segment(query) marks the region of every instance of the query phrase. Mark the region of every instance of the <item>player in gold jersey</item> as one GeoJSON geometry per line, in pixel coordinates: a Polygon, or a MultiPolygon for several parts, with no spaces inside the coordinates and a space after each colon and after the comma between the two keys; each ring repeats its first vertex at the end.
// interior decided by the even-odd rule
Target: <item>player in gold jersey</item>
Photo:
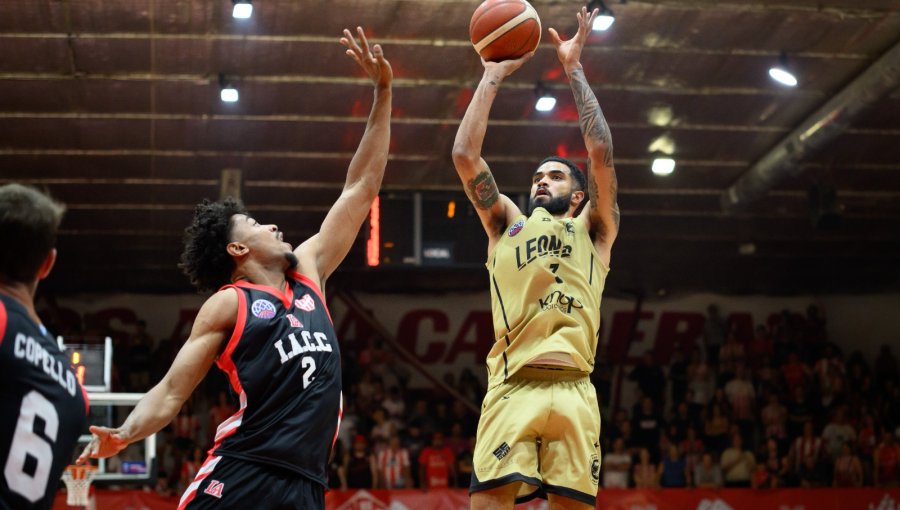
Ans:
{"type": "Polygon", "coordinates": [[[471,490],[472,509],[511,509],[516,502],[547,496],[553,509],[587,509],[596,506],[600,463],[599,439],[600,419],[596,393],[587,376],[593,369],[600,318],[600,300],[619,223],[616,177],[613,166],[610,131],[582,69],[580,56],[597,10],[577,13],[579,28],[573,39],[563,41],[552,27],[548,32],[570,81],[580,118],[580,126],[589,156],[590,176],[587,180],[574,163],[554,156],[543,161],[533,175],[528,215],[523,214],[511,200],[500,193],[481,152],[490,110],[502,81],[531,57],[495,63],[483,61],[484,73],[458,131],[453,150],[454,163],[489,238],[487,267],[489,271],[496,342],[488,355],[489,388],[484,400],[478,430],[471,490]]]}

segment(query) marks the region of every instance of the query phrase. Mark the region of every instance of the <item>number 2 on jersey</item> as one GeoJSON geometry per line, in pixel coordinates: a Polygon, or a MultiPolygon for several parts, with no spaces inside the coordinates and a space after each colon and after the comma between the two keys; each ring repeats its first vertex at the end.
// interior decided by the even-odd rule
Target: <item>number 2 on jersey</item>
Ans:
{"type": "Polygon", "coordinates": [[[303,375],[303,388],[306,389],[309,385],[315,378],[312,375],[316,368],[315,360],[311,357],[307,356],[302,358],[301,363],[302,367],[307,368],[303,375]]]}
{"type": "Polygon", "coordinates": [[[53,404],[37,391],[32,390],[23,397],[20,412],[4,472],[6,482],[10,489],[33,503],[43,498],[46,492],[53,459],[52,443],[56,441],[59,424],[59,415],[53,404]],[[39,418],[44,422],[43,433],[45,437],[38,435],[35,430],[35,418],[39,418]]]}

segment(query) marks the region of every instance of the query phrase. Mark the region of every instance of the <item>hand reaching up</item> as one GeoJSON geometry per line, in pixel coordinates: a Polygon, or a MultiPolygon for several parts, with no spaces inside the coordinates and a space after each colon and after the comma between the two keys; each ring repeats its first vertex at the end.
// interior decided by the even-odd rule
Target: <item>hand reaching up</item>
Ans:
{"type": "Polygon", "coordinates": [[[382,48],[379,44],[375,44],[370,50],[369,44],[362,28],[357,26],[357,32],[359,39],[358,43],[348,29],[344,29],[344,36],[339,41],[348,48],[346,54],[355,60],[367,73],[377,88],[390,88],[393,76],[392,69],[389,62],[385,59],[382,48]]]}
{"type": "Polygon", "coordinates": [[[579,26],[576,35],[571,39],[563,41],[557,31],[553,28],[548,29],[551,41],[556,48],[559,60],[566,67],[580,64],[581,53],[592,27],[593,20],[598,14],[599,10],[595,9],[589,14],[586,7],[582,7],[581,11],[576,14],[579,26]]]}

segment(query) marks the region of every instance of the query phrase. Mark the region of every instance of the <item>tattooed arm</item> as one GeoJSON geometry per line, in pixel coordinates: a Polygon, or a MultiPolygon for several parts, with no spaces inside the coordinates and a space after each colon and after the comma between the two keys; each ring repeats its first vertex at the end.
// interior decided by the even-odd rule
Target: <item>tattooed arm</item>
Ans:
{"type": "Polygon", "coordinates": [[[618,185],[613,164],[613,147],[609,127],[603,115],[597,100],[585,77],[580,60],[580,56],[597,10],[589,13],[584,7],[577,15],[579,26],[577,34],[569,40],[563,42],[554,28],[549,29],[551,40],[557,48],[558,56],[564,67],[569,79],[579,114],[580,127],[589,156],[588,196],[589,204],[583,211],[581,216],[588,221],[590,232],[598,249],[608,266],[612,245],[619,231],[620,216],[617,200],[618,185]]]}
{"type": "Polygon", "coordinates": [[[509,222],[520,213],[516,205],[507,197],[500,193],[488,166],[481,156],[481,151],[487,127],[490,110],[503,79],[514,71],[530,58],[530,54],[520,59],[496,63],[482,61],[485,68],[484,74],[461,122],[455,139],[452,154],[454,164],[464,186],[465,192],[475,208],[489,237],[489,252],[509,222]]]}

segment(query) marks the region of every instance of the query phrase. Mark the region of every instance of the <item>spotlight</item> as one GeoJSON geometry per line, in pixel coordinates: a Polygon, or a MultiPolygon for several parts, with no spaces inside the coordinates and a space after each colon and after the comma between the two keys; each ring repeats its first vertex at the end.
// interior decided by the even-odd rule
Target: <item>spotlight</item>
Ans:
{"type": "Polygon", "coordinates": [[[675,160],[669,157],[661,157],[663,156],[654,158],[651,169],[654,174],[660,176],[664,176],[672,174],[674,171],[676,164],[675,160]]]}
{"type": "Polygon", "coordinates": [[[234,5],[232,14],[234,19],[247,19],[252,16],[253,8],[251,0],[233,0],[234,5]]]}
{"type": "Polygon", "coordinates": [[[604,4],[602,0],[593,0],[588,3],[588,12],[591,12],[595,8],[599,9],[598,15],[594,20],[592,26],[592,31],[606,31],[612,26],[615,21],[614,13],[604,4]]]}
{"type": "Polygon", "coordinates": [[[768,72],[771,78],[780,84],[791,87],[795,87],[798,83],[796,76],[791,72],[790,67],[787,62],[787,56],[783,52],[780,56],[778,65],[771,67],[768,72]]]}
{"type": "Polygon", "coordinates": [[[221,89],[220,94],[220,98],[222,102],[231,103],[239,101],[239,95],[238,91],[231,83],[227,81],[224,75],[220,74],[219,77],[219,82],[221,89]]]}
{"type": "Polygon", "coordinates": [[[536,110],[542,112],[548,112],[554,109],[557,101],[555,97],[540,83],[538,83],[535,89],[535,93],[538,98],[535,107],[536,110]]]}
{"type": "Polygon", "coordinates": [[[239,99],[239,94],[237,89],[230,85],[222,89],[220,93],[220,97],[223,102],[237,102],[239,99]]]}
{"type": "Polygon", "coordinates": [[[539,97],[535,105],[535,109],[542,112],[548,112],[554,109],[556,102],[556,98],[550,95],[539,97]]]}

